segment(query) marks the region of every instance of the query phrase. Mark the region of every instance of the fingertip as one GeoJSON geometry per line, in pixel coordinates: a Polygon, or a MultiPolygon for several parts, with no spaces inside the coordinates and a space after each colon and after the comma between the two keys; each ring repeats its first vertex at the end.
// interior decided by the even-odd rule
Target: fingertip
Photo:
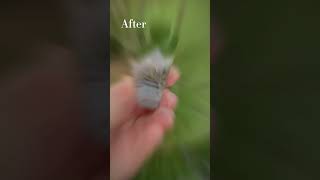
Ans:
{"type": "Polygon", "coordinates": [[[180,74],[180,73],[179,69],[175,66],[174,65],[172,66],[171,67],[172,74],[176,76],[177,78],[180,74]]]}
{"type": "Polygon", "coordinates": [[[154,117],[156,122],[160,124],[164,129],[165,130],[167,129],[171,129],[173,127],[174,119],[174,113],[171,109],[165,108],[161,108],[158,110],[159,111],[155,113],[155,117],[154,117]]]}
{"type": "Polygon", "coordinates": [[[127,75],[126,75],[122,77],[120,81],[113,85],[112,85],[110,93],[115,93],[112,95],[127,95],[125,96],[131,95],[134,89],[133,82],[133,78],[127,75]]]}
{"type": "Polygon", "coordinates": [[[122,80],[124,82],[131,82],[133,79],[131,76],[127,75],[123,75],[122,80]]]}
{"type": "Polygon", "coordinates": [[[134,84],[133,79],[132,77],[125,75],[127,76],[123,76],[122,80],[121,80],[124,93],[125,92],[133,92],[134,88],[134,84]]]}
{"type": "Polygon", "coordinates": [[[167,85],[170,86],[174,85],[176,82],[180,77],[180,73],[178,69],[174,66],[172,66],[169,73],[167,81],[167,85]]]}
{"type": "Polygon", "coordinates": [[[169,90],[167,89],[165,89],[163,95],[163,97],[161,103],[160,107],[161,106],[168,107],[168,108],[173,109],[176,107],[177,101],[177,96],[169,90]]]}
{"type": "Polygon", "coordinates": [[[138,125],[137,123],[137,127],[140,127],[145,126],[142,128],[146,128],[150,126],[157,125],[160,127],[164,130],[172,128],[174,121],[174,114],[173,110],[166,107],[161,107],[155,111],[151,114],[144,117],[145,118],[140,119],[138,125]],[[139,125],[140,124],[142,125],[139,125]]]}

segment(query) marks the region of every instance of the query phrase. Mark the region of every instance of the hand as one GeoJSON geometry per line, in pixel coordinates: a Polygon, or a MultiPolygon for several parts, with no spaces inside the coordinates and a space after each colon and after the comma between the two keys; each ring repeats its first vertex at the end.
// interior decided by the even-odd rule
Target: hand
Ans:
{"type": "MultiPolygon", "coordinates": [[[[165,132],[173,126],[174,113],[173,111],[177,102],[177,97],[167,89],[164,90],[163,96],[159,108],[153,111],[144,110],[138,106],[136,100],[134,82],[131,77],[127,77],[111,87],[110,92],[110,176],[111,180],[127,180],[134,176],[143,163],[152,153],[161,142],[165,132]]],[[[179,78],[179,73],[175,68],[171,68],[167,81],[168,86],[172,86],[179,78]]]]}

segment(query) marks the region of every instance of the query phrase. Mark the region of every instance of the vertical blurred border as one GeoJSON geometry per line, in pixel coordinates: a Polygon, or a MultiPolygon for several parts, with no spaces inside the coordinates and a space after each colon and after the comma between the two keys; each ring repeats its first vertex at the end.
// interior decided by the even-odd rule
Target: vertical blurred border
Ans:
{"type": "Polygon", "coordinates": [[[79,180],[96,178],[103,179],[107,178],[108,147],[107,147],[109,124],[108,120],[109,102],[108,98],[109,86],[108,38],[109,30],[108,16],[109,6],[108,1],[100,0],[79,0],[19,1],[1,1],[0,19],[2,23],[0,31],[1,46],[0,109],[0,179],[48,180],[63,179],[79,180]]]}

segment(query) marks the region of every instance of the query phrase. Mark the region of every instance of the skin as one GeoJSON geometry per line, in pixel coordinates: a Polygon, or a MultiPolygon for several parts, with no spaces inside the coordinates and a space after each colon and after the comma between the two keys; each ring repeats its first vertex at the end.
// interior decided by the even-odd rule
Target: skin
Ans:
{"type": "MultiPolygon", "coordinates": [[[[112,86],[110,90],[110,180],[122,180],[129,179],[134,176],[143,164],[161,143],[165,133],[173,127],[174,121],[174,112],[177,102],[177,97],[170,90],[166,89],[164,91],[160,106],[159,108],[153,111],[148,111],[140,108],[137,104],[135,98],[134,80],[130,77],[125,77],[119,82],[112,86]]],[[[168,76],[167,83],[168,87],[173,85],[178,80],[180,75],[176,68],[171,68],[168,76]]]]}

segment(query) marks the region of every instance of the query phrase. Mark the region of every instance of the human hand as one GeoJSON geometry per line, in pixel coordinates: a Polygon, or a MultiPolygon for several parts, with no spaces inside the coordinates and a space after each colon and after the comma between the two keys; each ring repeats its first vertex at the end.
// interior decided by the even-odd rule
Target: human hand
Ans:
{"type": "MultiPolygon", "coordinates": [[[[160,107],[153,111],[146,110],[139,107],[136,101],[134,82],[131,77],[127,77],[111,87],[110,92],[110,180],[127,180],[134,176],[143,163],[152,153],[161,142],[165,132],[173,126],[174,113],[173,111],[177,102],[177,97],[167,89],[164,90],[163,96],[160,105],[160,107]]],[[[167,81],[168,86],[172,86],[179,78],[179,74],[176,68],[171,68],[167,81]]]]}

